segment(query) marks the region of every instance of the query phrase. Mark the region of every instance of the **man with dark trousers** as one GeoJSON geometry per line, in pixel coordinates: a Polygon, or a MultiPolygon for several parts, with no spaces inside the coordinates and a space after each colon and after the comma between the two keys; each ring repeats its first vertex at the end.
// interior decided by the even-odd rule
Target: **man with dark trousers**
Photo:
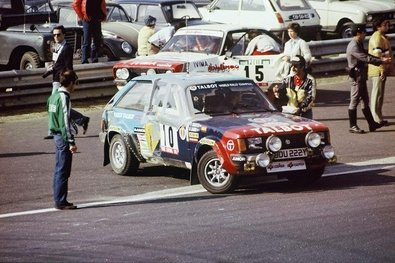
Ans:
{"type": "MultiPolygon", "coordinates": [[[[53,52],[52,60],[52,64],[48,66],[47,71],[43,76],[44,77],[52,73],[53,80],[52,87],[52,94],[58,90],[61,86],[60,81],[60,77],[61,73],[65,70],[73,70],[73,48],[66,42],[65,37],[65,29],[63,25],[59,25],[53,28],[53,35],[55,42],[53,52]]],[[[87,129],[90,118],[83,115],[77,111],[71,109],[71,119],[77,124],[83,127],[83,133],[85,134],[87,129]]],[[[44,137],[44,139],[52,139],[53,137],[50,133],[48,136],[44,137]]]]}
{"type": "Polygon", "coordinates": [[[56,152],[55,157],[56,160],[53,181],[53,193],[55,208],[61,210],[78,208],[72,203],[68,202],[67,198],[68,194],[68,180],[71,174],[72,160],[73,154],[77,152],[77,147],[74,139],[75,131],[71,123],[70,110],[71,108],[70,93],[74,91],[75,87],[78,83],[78,78],[76,74],[73,70],[65,70],[59,75],[61,86],[48,99],[47,103],[48,117],[48,125],[50,130],[53,135],[56,152]]]}
{"type": "Polygon", "coordinates": [[[81,63],[89,63],[88,59],[90,54],[92,64],[98,62],[98,56],[99,50],[101,46],[102,35],[101,28],[101,22],[106,20],[107,13],[106,4],[105,0],[74,0],[72,6],[76,13],[78,17],[82,21],[83,29],[83,33],[82,54],[81,63]],[[93,37],[93,44],[91,48],[91,41],[93,37]]]}
{"type": "Polygon", "coordinates": [[[368,123],[369,131],[373,132],[377,129],[383,126],[383,125],[374,121],[369,106],[369,98],[367,86],[367,65],[370,64],[379,65],[383,63],[389,63],[391,59],[385,58],[379,58],[368,54],[363,45],[363,42],[366,36],[366,30],[364,25],[353,25],[352,32],[353,38],[347,47],[346,52],[349,74],[351,82],[350,99],[350,103],[348,109],[350,127],[349,132],[358,134],[365,133],[365,131],[359,128],[357,124],[357,106],[362,99],[362,111],[368,123]]]}

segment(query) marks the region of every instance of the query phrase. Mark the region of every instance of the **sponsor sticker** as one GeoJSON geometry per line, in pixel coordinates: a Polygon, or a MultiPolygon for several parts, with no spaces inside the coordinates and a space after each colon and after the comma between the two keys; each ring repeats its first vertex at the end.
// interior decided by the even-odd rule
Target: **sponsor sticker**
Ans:
{"type": "Polygon", "coordinates": [[[234,141],[232,140],[228,140],[226,145],[228,150],[231,151],[233,151],[235,147],[234,141]]]}
{"type": "Polygon", "coordinates": [[[301,170],[306,170],[305,160],[290,160],[288,161],[284,161],[274,162],[267,166],[266,169],[268,173],[283,172],[301,170]]]}

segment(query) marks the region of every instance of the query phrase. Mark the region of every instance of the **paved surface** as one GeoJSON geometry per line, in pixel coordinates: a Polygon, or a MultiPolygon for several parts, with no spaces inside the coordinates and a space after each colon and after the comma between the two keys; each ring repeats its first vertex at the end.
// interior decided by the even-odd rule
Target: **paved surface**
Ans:
{"type": "MultiPolygon", "coordinates": [[[[277,182],[239,191],[231,195],[211,195],[198,186],[189,186],[188,171],[158,167],[141,170],[137,176],[123,177],[114,175],[109,167],[102,167],[102,146],[98,140],[100,108],[83,109],[92,118],[87,136],[78,136],[79,153],[74,158],[69,197],[71,201],[79,205],[80,209],[73,211],[57,211],[52,208],[52,179],[54,156],[53,142],[42,139],[46,132],[46,119],[44,113],[0,118],[0,261],[11,262],[254,262],[395,262],[395,136],[395,79],[390,79],[387,88],[384,113],[392,125],[371,133],[357,135],[348,133],[347,105],[348,101],[348,82],[329,79],[320,81],[317,106],[314,110],[315,118],[326,123],[331,129],[332,143],[336,148],[339,164],[329,166],[326,172],[327,176],[311,187],[294,188],[286,182],[277,182]]],[[[367,123],[362,119],[358,119],[361,128],[367,129],[367,123]]]]}

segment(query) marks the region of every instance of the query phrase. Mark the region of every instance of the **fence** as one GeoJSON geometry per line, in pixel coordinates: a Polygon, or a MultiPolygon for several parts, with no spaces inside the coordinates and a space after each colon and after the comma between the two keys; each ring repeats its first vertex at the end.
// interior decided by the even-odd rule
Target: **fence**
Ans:
{"type": "MultiPolygon", "coordinates": [[[[14,108],[17,107],[37,105],[45,105],[47,99],[52,89],[51,76],[43,80],[41,76],[46,69],[36,69],[31,71],[17,70],[0,72],[0,109],[14,108]]],[[[77,87],[77,91],[73,95],[73,101],[80,100],[111,97],[117,90],[113,82],[112,69],[114,62],[106,62],[92,64],[76,65],[74,69],[78,72],[80,85],[77,87]]],[[[313,41],[309,42],[309,46],[314,57],[312,64],[313,72],[317,76],[327,73],[344,70],[346,63],[345,51],[350,39],[337,39],[335,40],[313,41]]],[[[392,47],[395,48],[395,34],[388,34],[392,47]]],[[[368,37],[365,41],[365,47],[367,47],[368,37]]]]}

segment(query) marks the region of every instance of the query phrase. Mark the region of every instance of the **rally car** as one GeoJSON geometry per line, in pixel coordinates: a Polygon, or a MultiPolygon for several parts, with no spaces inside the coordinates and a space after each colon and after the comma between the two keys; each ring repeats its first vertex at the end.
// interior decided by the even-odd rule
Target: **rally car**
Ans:
{"type": "Polygon", "coordinates": [[[100,138],[104,145],[104,165],[111,164],[112,170],[118,175],[133,175],[139,167],[140,163],[149,163],[190,169],[191,183],[201,183],[210,193],[226,193],[235,189],[241,177],[282,177],[298,182],[309,182],[320,178],[329,159],[333,158],[334,150],[330,142],[330,135],[328,127],[319,122],[279,112],[262,91],[252,80],[223,73],[177,73],[139,76],[130,81],[124,88],[117,92],[105,107],[102,117],[100,138]]]}
{"type": "Polygon", "coordinates": [[[116,85],[120,89],[132,78],[143,74],[173,72],[225,72],[253,79],[256,83],[262,87],[269,86],[270,84],[279,81],[276,75],[281,59],[280,53],[282,46],[280,40],[272,33],[262,28],[220,24],[207,24],[203,25],[190,26],[179,29],[159,53],[151,56],[144,56],[116,63],[113,68],[113,73],[116,85]],[[245,55],[252,33],[259,34],[269,37],[275,44],[278,52],[267,52],[272,54],[258,55],[245,55]],[[196,46],[198,40],[211,43],[208,47],[203,49],[196,46]]]}

